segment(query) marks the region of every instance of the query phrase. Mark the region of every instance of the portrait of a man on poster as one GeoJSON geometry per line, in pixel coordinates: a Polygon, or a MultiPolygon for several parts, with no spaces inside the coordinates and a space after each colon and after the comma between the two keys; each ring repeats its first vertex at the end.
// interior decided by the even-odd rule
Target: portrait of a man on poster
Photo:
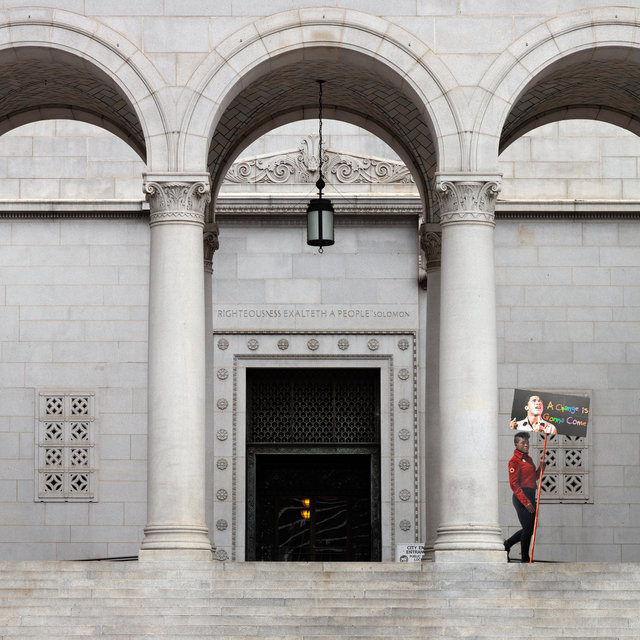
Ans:
{"type": "Polygon", "coordinates": [[[551,435],[586,436],[589,414],[589,397],[556,393],[547,391],[515,389],[510,422],[509,426],[512,430],[544,433],[551,435]]]}

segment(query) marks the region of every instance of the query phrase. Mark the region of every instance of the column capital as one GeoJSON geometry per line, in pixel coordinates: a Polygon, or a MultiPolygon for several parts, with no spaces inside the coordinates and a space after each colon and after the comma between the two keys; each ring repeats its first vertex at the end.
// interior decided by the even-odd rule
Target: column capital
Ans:
{"type": "Polygon", "coordinates": [[[420,245],[426,257],[426,271],[430,270],[440,268],[441,264],[441,251],[442,233],[438,224],[422,223],[419,230],[420,238],[420,245]]]}
{"type": "Polygon", "coordinates": [[[450,224],[477,223],[495,226],[494,216],[496,199],[501,188],[502,174],[461,173],[436,173],[435,184],[435,191],[440,207],[440,224],[444,226],[450,224]]]}
{"type": "Polygon", "coordinates": [[[204,268],[206,272],[211,273],[213,272],[213,256],[215,251],[219,249],[219,226],[214,223],[206,223],[204,227],[203,241],[204,245],[204,268]]]}
{"type": "Polygon", "coordinates": [[[204,213],[206,205],[211,201],[210,182],[210,177],[208,173],[150,173],[144,175],[143,191],[150,206],[150,225],[166,223],[189,223],[204,226],[204,213]]]}

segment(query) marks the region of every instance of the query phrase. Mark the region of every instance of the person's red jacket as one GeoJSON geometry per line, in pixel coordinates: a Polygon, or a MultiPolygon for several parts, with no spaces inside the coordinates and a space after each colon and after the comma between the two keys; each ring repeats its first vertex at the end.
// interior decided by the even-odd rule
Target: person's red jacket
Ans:
{"type": "Polygon", "coordinates": [[[540,477],[540,469],[537,470],[530,456],[516,449],[509,463],[509,481],[511,489],[519,501],[526,507],[531,501],[527,498],[522,489],[525,488],[535,488],[537,479],[540,477]]]}

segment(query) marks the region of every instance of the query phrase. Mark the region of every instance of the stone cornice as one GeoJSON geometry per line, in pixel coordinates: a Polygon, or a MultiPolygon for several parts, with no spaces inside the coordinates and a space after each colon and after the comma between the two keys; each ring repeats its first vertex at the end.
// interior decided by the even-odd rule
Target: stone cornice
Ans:
{"type": "MultiPolygon", "coordinates": [[[[80,200],[74,199],[5,199],[0,201],[0,219],[146,219],[149,215],[149,204],[141,199],[118,200],[113,199],[80,200]]],[[[640,220],[640,201],[606,200],[497,200],[495,208],[495,220],[569,220],[584,221],[607,220],[640,220]]],[[[216,199],[216,215],[220,220],[253,218],[257,219],[282,220],[301,218],[305,215],[308,199],[297,197],[249,196],[244,193],[242,197],[222,195],[216,199]]],[[[337,219],[361,220],[367,216],[376,220],[420,217],[422,210],[421,198],[414,196],[373,196],[334,199],[337,219]]]]}
{"type": "MultiPolygon", "coordinates": [[[[244,224],[257,222],[263,225],[287,225],[302,226],[306,224],[306,214],[309,198],[273,196],[266,198],[244,197],[226,197],[217,199],[215,207],[215,220],[225,224],[244,224]]],[[[422,203],[419,197],[406,198],[388,197],[348,197],[333,200],[335,211],[335,225],[363,224],[365,220],[372,225],[406,221],[414,222],[422,216],[423,210],[422,203]]]]}
{"type": "Polygon", "coordinates": [[[91,200],[65,199],[50,200],[38,199],[22,199],[10,200],[0,200],[0,219],[41,218],[45,219],[54,218],[146,218],[149,214],[149,207],[147,202],[141,199],[129,200],[109,200],[105,199],[91,200]]]}

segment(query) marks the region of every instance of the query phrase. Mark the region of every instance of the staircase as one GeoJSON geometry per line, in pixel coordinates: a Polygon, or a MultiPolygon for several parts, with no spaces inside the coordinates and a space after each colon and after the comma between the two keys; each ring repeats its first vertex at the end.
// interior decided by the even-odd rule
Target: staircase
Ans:
{"type": "Polygon", "coordinates": [[[640,638],[640,564],[484,564],[276,563],[0,562],[0,639],[36,638],[51,640],[90,638],[129,640],[141,638],[174,639],[209,638],[291,640],[329,638],[400,638],[404,640],[436,638],[640,638]]]}

